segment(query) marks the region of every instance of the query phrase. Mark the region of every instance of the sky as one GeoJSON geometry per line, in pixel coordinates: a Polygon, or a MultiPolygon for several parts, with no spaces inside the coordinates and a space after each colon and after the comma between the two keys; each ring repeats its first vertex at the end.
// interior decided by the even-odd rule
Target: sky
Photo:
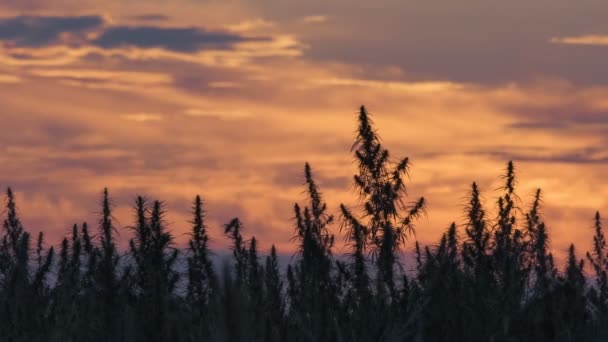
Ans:
{"type": "MultiPolygon", "coordinates": [[[[265,250],[274,242],[281,254],[293,253],[293,203],[305,201],[303,163],[309,162],[332,213],[343,203],[355,209],[357,202],[351,186],[355,168],[350,150],[355,135],[357,111],[361,104],[369,109],[384,144],[395,158],[408,156],[413,163],[408,188],[411,202],[424,195],[428,202],[427,215],[417,222],[416,238],[424,244],[434,244],[453,221],[464,224],[463,212],[472,181],[478,182],[488,209],[496,203],[507,161],[515,161],[522,208],[528,206],[537,187],[543,188],[543,211],[558,262],[573,241],[581,253],[590,247],[594,212],[608,212],[608,26],[606,1],[535,0],[442,2],[409,0],[211,1],[200,0],[64,1],[21,0],[0,2],[0,188],[10,186],[15,190],[21,215],[28,231],[45,231],[49,244],[57,244],[75,222],[96,222],[103,187],[108,187],[115,206],[115,224],[121,228],[133,223],[132,202],[138,194],[165,201],[168,224],[180,246],[187,240],[191,203],[197,193],[204,198],[213,248],[224,249],[228,242],[222,236],[222,225],[237,215],[245,223],[245,237],[256,236],[265,250]]],[[[127,229],[120,229],[122,244],[130,237],[127,229]]],[[[348,252],[338,243],[336,253],[348,252]]]]}

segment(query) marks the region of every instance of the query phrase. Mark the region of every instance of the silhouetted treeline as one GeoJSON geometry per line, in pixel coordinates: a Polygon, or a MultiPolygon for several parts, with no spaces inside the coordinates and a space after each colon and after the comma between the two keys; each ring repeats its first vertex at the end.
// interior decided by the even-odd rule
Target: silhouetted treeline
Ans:
{"type": "Polygon", "coordinates": [[[408,201],[405,183],[410,167],[408,158],[394,160],[383,146],[364,107],[360,109],[356,139],[352,149],[358,169],[353,181],[360,205],[354,209],[340,204],[339,217],[332,217],[308,163],[304,168],[307,202],[294,205],[296,254],[288,268],[280,270],[274,245],[270,251],[259,252],[256,239],[243,238],[244,224],[236,217],[223,227],[207,227],[204,203],[198,195],[193,202],[190,238],[186,251],[176,249],[166,223],[163,202],[137,197],[133,207],[133,224],[127,228],[131,235],[128,251],[118,251],[110,197],[106,189],[103,193],[98,223],[77,225],[57,248],[46,248],[42,233],[33,238],[21,225],[12,191],[8,189],[0,243],[0,341],[249,341],[288,342],[449,341],[598,341],[608,339],[608,251],[599,213],[595,216],[594,248],[581,259],[571,244],[564,269],[558,269],[549,248],[549,239],[541,210],[541,190],[525,206],[516,194],[516,173],[510,161],[504,173],[504,184],[494,209],[484,207],[479,188],[474,182],[468,195],[465,224],[452,223],[435,246],[422,246],[416,242],[414,264],[403,265],[401,256],[406,239],[414,239],[415,224],[427,207],[424,198],[408,201]],[[233,247],[230,262],[218,267],[209,248],[208,229],[222,229],[233,247]],[[351,249],[347,258],[336,258],[332,252],[336,239],[334,226],[351,249]],[[593,277],[584,276],[584,267],[593,277]]]}

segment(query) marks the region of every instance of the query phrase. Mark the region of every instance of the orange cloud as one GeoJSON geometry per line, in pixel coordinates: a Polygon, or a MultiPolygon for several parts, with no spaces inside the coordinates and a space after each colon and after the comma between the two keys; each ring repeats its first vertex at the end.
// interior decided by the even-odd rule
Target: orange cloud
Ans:
{"type": "Polygon", "coordinates": [[[557,44],[576,45],[585,45],[600,46],[604,46],[608,45],[608,35],[583,35],[579,36],[559,37],[551,38],[549,42],[557,44]]]}
{"type": "Polygon", "coordinates": [[[232,31],[241,32],[256,31],[258,30],[272,28],[276,26],[276,23],[259,18],[252,20],[248,20],[237,23],[238,24],[227,25],[226,28],[232,31]]]}
{"type": "Polygon", "coordinates": [[[324,15],[313,15],[309,16],[306,16],[302,18],[302,21],[305,23],[322,23],[327,21],[328,20],[328,16],[324,15]]]}
{"type": "Polygon", "coordinates": [[[139,122],[159,121],[162,120],[162,116],[158,114],[144,113],[137,113],[133,114],[126,114],[122,116],[124,119],[139,122]]]}

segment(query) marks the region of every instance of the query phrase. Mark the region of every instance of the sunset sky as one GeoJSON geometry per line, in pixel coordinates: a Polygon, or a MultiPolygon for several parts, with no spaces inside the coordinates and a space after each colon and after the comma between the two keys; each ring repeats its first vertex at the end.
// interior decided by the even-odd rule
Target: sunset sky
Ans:
{"type": "Polygon", "coordinates": [[[417,238],[424,243],[434,243],[451,222],[464,223],[462,211],[472,181],[478,181],[488,206],[495,204],[504,168],[511,158],[517,165],[522,205],[528,205],[536,186],[544,190],[544,215],[552,237],[551,246],[561,261],[570,242],[575,242],[581,252],[590,246],[594,211],[608,212],[608,5],[604,0],[425,1],[265,0],[255,1],[151,0],[63,1],[22,0],[0,2],[0,187],[12,186],[17,193],[20,212],[29,231],[45,231],[54,245],[73,223],[96,220],[102,188],[108,186],[116,207],[117,227],[132,224],[130,206],[135,195],[143,194],[166,201],[169,223],[179,245],[185,243],[191,202],[197,193],[204,197],[214,249],[226,246],[220,227],[236,215],[245,223],[245,236],[257,235],[264,250],[274,241],[281,253],[292,253],[293,202],[305,200],[302,169],[308,160],[333,213],[343,203],[353,207],[357,199],[350,186],[355,170],[351,153],[358,107],[363,104],[368,108],[384,142],[394,157],[409,156],[413,165],[409,187],[412,202],[421,195],[428,199],[427,215],[417,224],[417,238]]]}

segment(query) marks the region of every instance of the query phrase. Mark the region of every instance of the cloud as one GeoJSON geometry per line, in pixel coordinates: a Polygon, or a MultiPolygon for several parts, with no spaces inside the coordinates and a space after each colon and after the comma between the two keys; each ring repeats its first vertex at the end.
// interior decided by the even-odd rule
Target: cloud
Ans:
{"type": "Polygon", "coordinates": [[[265,40],[267,38],[250,38],[231,33],[217,32],[208,32],[198,28],[165,28],[149,26],[118,26],[107,28],[98,38],[93,41],[93,44],[104,48],[127,47],[152,48],[163,48],[169,50],[183,52],[192,52],[208,48],[226,48],[236,43],[265,40]]]}
{"type": "Polygon", "coordinates": [[[204,110],[196,108],[185,109],[184,113],[188,116],[197,117],[215,117],[225,119],[241,119],[250,117],[252,115],[250,112],[241,110],[204,110]]]}
{"type": "Polygon", "coordinates": [[[77,17],[63,16],[52,17],[50,16],[17,16],[19,17],[6,18],[0,19],[0,39],[11,42],[17,46],[37,47],[57,43],[63,39],[62,34],[68,34],[83,39],[87,32],[101,27],[104,23],[103,17],[97,16],[75,16],[77,17]]]}
{"type": "Polygon", "coordinates": [[[295,34],[312,46],[306,57],[322,61],[341,61],[360,65],[380,67],[393,64],[406,70],[409,76],[427,80],[441,79],[459,82],[471,82],[495,85],[513,81],[527,82],[538,76],[562,77],[586,84],[599,83],[606,84],[606,74],[597,70],[605,70],[607,61],[602,49],[564,49],[561,45],[547,43],[551,37],[566,35],[571,32],[608,32],[605,19],[600,15],[605,11],[605,4],[597,1],[587,1],[572,11],[566,0],[557,0],[562,5],[548,6],[545,0],[533,3],[520,0],[507,2],[497,11],[495,6],[479,1],[446,5],[439,9],[436,4],[413,1],[382,1],[383,5],[372,8],[361,2],[354,3],[344,0],[330,2],[311,1],[293,6],[279,6],[269,3],[264,3],[262,12],[270,18],[295,18],[298,24],[286,23],[295,34]],[[321,25],[301,25],[303,14],[320,14],[328,16],[329,20],[321,25]],[[361,25],[361,13],[365,13],[365,25],[361,25]],[[521,9],[525,8],[526,16],[521,16],[521,9]],[[518,18],[517,25],[513,25],[513,18],[518,18]]]}
{"type": "MultiPolygon", "coordinates": [[[[232,66],[239,65],[250,58],[282,55],[299,56],[303,47],[296,39],[289,35],[261,36],[244,35],[234,31],[212,31],[197,27],[163,27],[151,25],[113,26],[111,22],[100,16],[19,16],[0,19],[0,41],[6,44],[0,44],[0,63],[11,65],[68,65],[92,56],[107,58],[122,57],[139,60],[160,59],[175,59],[194,63],[232,66]]],[[[243,30],[252,25],[271,25],[264,21],[255,21],[238,28],[243,30]]],[[[147,19],[162,20],[159,16],[151,14],[139,16],[141,20],[147,19]]]]}
{"type": "MultiPolygon", "coordinates": [[[[156,94],[148,99],[80,88],[69,91],[71,101],[60,100],[67,91],[49,85],[52,77],[36,79],[24,100],[17,101],[16,89],[4,94],[8,101],[7,112],[19,113],[9,118],[17,139],[40,138],[40,134],[29,129],[51,121],[60,128],[81,120],[90,130],[75,129],[59,131],[53,127],[54,137],[42,138],[36,147],[23,140],[22,147],[30,149],[16,151],[3,159],[13,168],[0,170],[0,176],[19,188],[26,183],[26,195],[54,193],[42,184],[50,181],[62,186],[61,196],[82,205],[85,211],[92,212],[95,204],[81,204],[83,199],[98,200],[98,191],[104,186],[110,187],[120,205],[116,214],[126,226],[130,221],[128,198],[139,192],[166,200],[172,207],[168,214],[181,244],[187,225],[189,202],[198,191],[209,201],[210,226],[218,227],[233,215],[242,215],[250,233],[289,248],[290,229],[284,229],[292,214],[290,207],[294,201],[304,201],[302,168],[304,161],[309,160],[332,211],[341,203],[350,204],[356,196],[349,189],[354,171],[349,150],[355,126],[355,105],[363,101],[371,110],[386,144],[396,156],[409,155],[414,161],[411,195],[423,194],[430,200],[429,223],[421,223],[418,236],[421,242],[434,241],[438,235],[436,227],[442,227],[459,215],[460,208],[456,206],[472,180],[480,180],[479,174],[497,176],[507,156],[465,155],[462,150],[490,145],[489,150],[508,150],[494,145],[503,142],[507,147],[522,141],[534,146],[537,134],[515,134],[504,130],[496,103],[522,95],[530,103],[543,103],[546,97],[525,89],[519,89],[515,97],[509,87],[496,90],[480,88],[443,86],[407,86],[407,82],[392,83],[361,79],[357,75],[293,63],[291,69],[272,62],[265,73],[268,77],[263,89],[253,86],[259,93],[248,102],[243,98],[249,84],[235,90],[241,96],[228,99],[212,96],[206,89],[189,97],[167,91],[156,94]],[[342,79],[319,87],[293,89],[292,85],[305,76],[314,79],[342,79]],[[105,137],[105,143],[83,146],[78,140],[96,136],[105,137]],[[241,120],[221,120],[217,117],[241,115],[236,109],[246,110],[253,114],[241,120]],[[153,113],[179,113],[159,122],[147,120],[153,113]],[[445,153],[431,161],[420,153],[424,150],[445,153]],[[282,88],[288,95],[280,102],[263,96],[280,94],[282,88]],[[40,102],[39,114],[33,115],[30,108],[40,102]],[[173,103],[173,108],[158,106],[165,101],[173,103]],[[25,172],[20,165],[35,165],[25,172]],[[230,203],[238,203],[241,209],[230,207],[230,203]],[[124,121],[123,113],[133,117],[124,121]]],[[[191,65],[162,63],[142,63],[141,72],[168,72],[172,70],[195,75],[203,70],[191,65]]],[[[551,163],[560,169],[549,177],[564,176],[563,167],[574,166],[597,167],[605,164],[551,163]]],[[[540,151],[536,155],[557,157],[562,151],[558,148],[540,151]]],[[[531,173],[527,170],[524,180],[547,173],[546,169],[531,173]]],[[[241,80],[232,70],[229,78],[215,75],[214,79],[241,80]]],[[[550,183],[549,192],[559,192],[561,183],[550,183]]],[[[541,87],[561,97],[560,89],[541,87]]],[[[89,72],[87,76],[107,77],[105,73],[89,72]]],[[[69,215],[51,221],[59,226],[69,215]]],[[[498,187],[483,180],[485,190],[498,187]]],[[[532,152],[509,149],[533,157],[532,152]]],[[[52,212],[54,204],[38,212],[52,212]]],[[[45,222],[42,214],[34,222],[45,222]]],[[[80,75],[75,70],[63,74],[80,75]]],[[[571,236],[558,237],[560,243],[571,236]]],[[[143,86],[141,91],[148,91],[151,86],[143,86]]],[[[582,198],[587,191],[577,190],[582,198]]],[[[3,135],[2,142],[12,142],[3,135]]],[[[62,76],[58,71],[51,76],[62,76]]]]}
{"type": "Polygon", "coordinates": [[[313,15],[309,16],[306,16],[302,18],[302,21],[305,23],[322,23],[327,21],[328,20],[328,16],[324,15],[313,15]]]}
{"type": "Polygon", "coordinates": [[[275,27],[276,23],[259,18],[256,19],[244,21],[239,23],[227,26],[228,30],[239,32],[247,31],[251,31],[275,27]]]}
{"type": "Polygon", "coordinates": [[[76,87],[84,87],[94,89],[105,89],[129,92],[136,91],[142,87],[150,88],[168,85],[173,82],[171,75],[158,72],[130,71],[117,70],[56,68],[35,68],[27,71],[26,74],[31,77],[53,79],[59,83],[76,87]]]}
{"type": "MultiPolygon", "coordinates": [[[[608,127],[608,113],[602,112],[585,112],[582,108],[568,115],[564,115],[552,117],[542,117],[543,111],[538,111],[536,120],[523,120],[507,125],[511,128],[529,130],[555,130],[572,131],[578,128],[595,130],[608,127]]],[[[553,112],[560,113],[557,109],[553,112]]],[[[547,110],[546,112],[551,112],[547,110]]]]}
{"type": "Polygon", "coordinates": [[[162,116],[158,114],[142,113],[136,113],[134,114],[126,114],[122,116],[124,119],[132,121],[141,122],[158,121],[162,120],[162,116]]]}
{"type": "Polygon", "coordinates": [[[502,160],[513,160],[517,162],[530,162],[546,164],[557,163],[578,165],[585,164],[599,164],[608,165],[608,155],[602,150],[598,148],[588,148],[576,151],[557,152],[543,149],[519,149],[499,147],[491,149],[470,152],[471,155],[483,155],[502,160]],[[511,152],[506,150],[511,150],[511,152]]]}
{"type": "Polygon", "coordinates": [[[134,61],[145,61],[168,60],[222,68],[239,68],[249,63],[252,59],[276,57],[296,57],[302,55],[304,47],[294,37],[279,35],[269,41],[251,42],[240,43],[232,49],[215,49],[192,52],[168,50],[160,47],[148,48],[119,47],[108,49],[102,47],[90,46],[76,47],[54,46],[34,49],[28,48],[8,48],[0,45],[0,64],[15,66],[64,66],[80,62],[87,59],[105,60],[110,59],[124,59],[134,61]]]}
{"type": "MultiPolygon", "coordinates": [[[[320,12],[314,7],[283,16],[264,11],[243,14],[196,11],[177,6],[182,13],[132,6],[141,12],[109,10],[127,21],[108,22],[83,33],[62,32],[45,46],[0,45],[0,72],[13,73],[4,80],[22,79],[19,83],[0,83],[5,111],[2,120],[7,128],[0,139],[0,186],[10,184],[26,192],[27,199],[42,193],[39,202],[48,204],[39,208],[32,204],[23,213],[37,215],[34,221],[58,232],[73,218],[80,220],[95,210],[100,188],[109,185],[120,204],[117,214],[128,225],[130,200],[137,192],[168,200],[170,217],[180,238],[187,228],[188,211],[193,194],[200,192],[210,203],[211,226],[218,227],[234,215],[243,216],[250,234],[262,234],[288,251],[291,229],[286,229],[294,200],[304,201],[302,166],[308,160],[332,210],[357,200],[349,186],[356,171],[349,152],[352,142],[356,108],[362,103],[370,107],[385,143],[396,156],[410,155],[414,163],[410,193],[425,195],[429,200],[429,222],[421,225],[418,237],[425,241],[436,241],[440,229],[460,214],[462,199],[473,179],[487,190],[498,188],[494,183],[509,157],[522,161],[522,185],[547,185],[549,207],[572,202],[562,196],[570,194],[577,199],[608,198],[608,189],[602,182],[607,166],[600,142],[607,134],[599,113],[608,112],[605,89],[583,92],[584,86],[525,83],[520,75],[561,71],[583,76],[588,69],[601,79],[605,59],[593,59],[602,49],[567,49],[546,40],[557,32],[585,32],[577,28],[551,28],[535,22],[543,32],[528,32],[529,25],[503,30],[504,18],[480,15],[451,18],[453,11],[445,11],[447,18],[427,18],[431,11],[369,10],[371,25],[361,26],[359,18],[342,5],[335,11],[327,11],[330,20],[323,25],[303,24],[302,14],[320,12]],[[84,214],[53,209],[61,203],[47,199],[46,194],[71,199],[84,214]],[[213,27],[237,41],[208,42],[204,36],[213,27]],[[114,29],[124,30],[106,47],[97,41],[114,29]],[[169,13],[168,22],[155,22],[145,20],[146,13],[169,13]],[[178,39],[174,25],[182,25],[187,42],[165,43],[178,39]],[[272,37],[268,41],[249,41],[251,34],[272,37]],[[520,80],[513,83],[485,84],[489,81],[502,81],[506,78],[520,80]],[[48,224],[44,214],[62,213],[48,224]],[[189,27],[202,21],[209,30],[189,27]],[[153,27],[158,37],[139,30],[153,27]],[[139,22],[129,16],[144,13],[139,22]],[[277,20],[274,27],[265,19],[277,20]],[[536,147],[522,151],[521,146],[536,147]]],[[[573,237],[566,232],[555,237],[557,245],[573,237]]],[[[573,215],[569,221],[555,223],[567,227],[579,216],[573,215]]],[[[600,201],[581,207],[604,207],[600,201]]]]}
{"type": "Polygon", "coordinates": [[[294,35],[286,34],[246,35],[233,31],[210,31],[197,27],[159,27],[151,25],[143,26],[112,26],[110,22],[97,16],[81,17],[35,17],[16,17],[0,21],[0,43],[4,40],[5,44],[0,44],[0,64],[15,66],[63,66],[90,61],[97,63],[110,59],[126,59],[136,61],[169,60],[223,68],[238,68],[249,63],[253,59],[277,57],[300,57],[306,47],[294,35]],[[87,26],[71,19],[94,18],[99,25],[90,25],[91,29],[83,29],[87,26]],[[30,29],[23,29],[13,22],[17,22],[30,29]]]}
{"type": "Polygon", "coordinates": [[[319,86],[339,86],[360,87],[375,88],[387,90],[416,93],[428,93],[462,89],[464,85],[453,82],[435,81],[407,82],[392,81],[372,80],[359,79],[339,78],[329,78],[325,79],[317,79],[312,81],[311,83],[319,86]]]}
{"type": "Polygon", "coordinates": [[[92,69],[34,69],[29,72],[32,75],[41,77],[67,79],[82,80],[89,80],[122,82],[137,85],[147,85],[166,84],[171,83],[172,79],[170,75],[158,72],[128,71],[120,71],[92,69]]]}
{"type": "Polygon", "coordinates": [[[606,46],[608,46],[608,35],[582,35],[580,36],[554,37],[549,40],[550,42],[555,44],[576,45],[606,46]]]}
{"type": "Polygon", "coordinates": [[[209,82],[208,85],[211,88],[238,88],[242,86],[240,84],[236,82],[224,81],[216,81],[212,82],[209,82]]]}
{"type": "Polygon", "coordinates": [[[0,74],[0,83],[17,83],[22,82],[22,79],[19,77],[14,75],[6,74],[0,74]]]}
{"type": "Polygon", "coordinates": [[[536,132],[545,134],[576,135],[589,137],[594,134],[605,132],[608,128],[608,103],[604,99],[607,88],[601,87],[579,88],[567,83],[556,84],[546,83],[540,87],[534,86],[528,88],[528,94],[522,94],[505,101],[498,105],[513,116],[516,120],[505,125],[509,128],[526,131],[530,133],[536,132]],[[536,101],[529,101],[532,97],[536,101]],[[525,96],[517,99],[521,95],[525,96]]]}

